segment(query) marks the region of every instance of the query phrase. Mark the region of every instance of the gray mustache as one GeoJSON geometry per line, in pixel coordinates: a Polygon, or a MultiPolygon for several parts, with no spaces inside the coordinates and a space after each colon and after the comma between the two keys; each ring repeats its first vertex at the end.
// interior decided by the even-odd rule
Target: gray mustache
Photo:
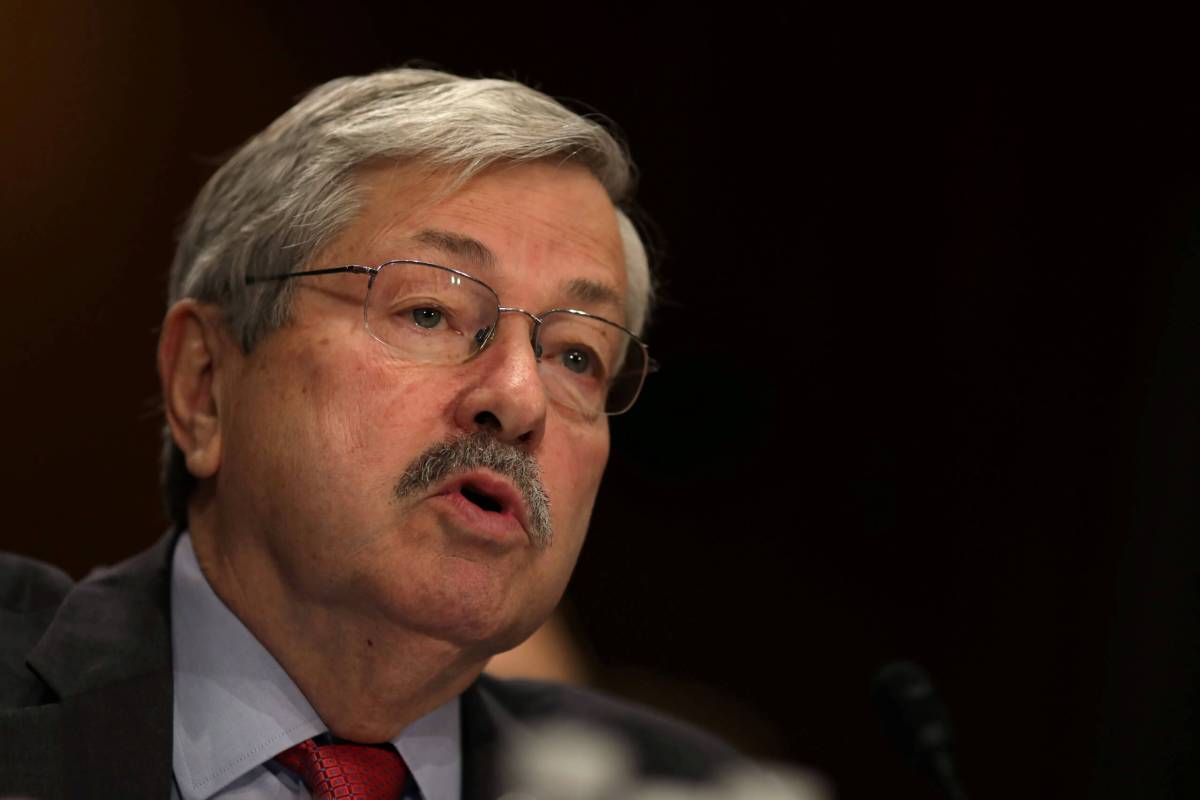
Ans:
{"type": "Polygon", "coordinates": [[[483,432],[477,432],[431,446],[413,461],[395,486],[395,496],[402,498],[426,491],[457,473],[480,468],[488,469],[510,479],[523,497],[531,529],[529,533],[535,546],[541,548],[548,547],[552,540],[549,498],[541,481],[539,468],[533,457],[520,448],[506,444],[483,432]]]}

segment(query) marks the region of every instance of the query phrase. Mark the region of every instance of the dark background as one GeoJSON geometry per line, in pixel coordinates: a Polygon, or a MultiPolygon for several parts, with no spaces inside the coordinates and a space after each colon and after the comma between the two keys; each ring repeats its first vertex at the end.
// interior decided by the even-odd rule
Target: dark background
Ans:
{"type": "Polygon", "coordinates": [[[1195,797],[1200,790],[1200,573],[1196,526],[1200,320],[1200,69],[1185,21],[1076,18],[861,18],[750,9],[658,17],[606,8],[497,8],[313,3],[5,3],[0,10],[0,216],[6,277],[0,314],[5,508],[0,545],[59,563],[77,576],[149,545],[165,527],[156,492],[158,428],[153,354],[174,233],[191,198],[221,158],[319,81],[421,58],[460,73],[513,76],[617,119],[643,172],[639,202],[663,233],[664,299],[649,338],[663,368],[632,415],[613,421],[614,453],[570,599],[573,620],[596,654],[600,684],[712,726],[755,754],[812,764],[833,777],[842,797],[930,797],[880,737],[867,700],[872,673],[898,655],[924,662],[942,689],[957,725],[961,771],[973,797],[1195,797]]]}

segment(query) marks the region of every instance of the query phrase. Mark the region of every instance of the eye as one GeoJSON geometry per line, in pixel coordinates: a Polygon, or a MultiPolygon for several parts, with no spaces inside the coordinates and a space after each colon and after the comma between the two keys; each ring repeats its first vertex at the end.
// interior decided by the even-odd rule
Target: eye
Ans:
{"type": "Polygon", "coordinates": [[[442,312],[436,308],[426,307],[412,309],[411,315],[414,322],[417,326],[426,329],[434,329],[440,324],[443,318],[442,312]]]}
{"type": "Polygon", "coordinates": [[[564,351],[561,356],[562,363],[569,370],[577,374],[585,374],[590,370],[593,358],[591,354],[581,349],[575,348],[564,351]]]}

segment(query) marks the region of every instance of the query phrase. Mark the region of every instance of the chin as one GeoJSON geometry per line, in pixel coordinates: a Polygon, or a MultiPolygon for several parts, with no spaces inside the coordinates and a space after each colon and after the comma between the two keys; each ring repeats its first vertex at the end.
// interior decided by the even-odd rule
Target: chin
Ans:
{"type": "Polygon", "coordinates": [[[422,632],[429,636],[450,645],[474,659],[487,659],[497,654],[514,648],[530,637],[550,614],[533,618],[523,615],[521,619],[504,618],[494,612],[485,615],[459,612],[445,614],[436,619],[430,619],[422,632]]]}
{"type": "Polygon", "coordinates": [[[451,575],[443,574],[437,582],[414,594],[406,592],[405,596],[390,598],[396,621],[404,626],[484,657],[512,648],[530,636],[552,613],[561,593],[548,597],[542,592],[532,591],[534,583],[529,578],[500,581],[492,571],[469,562],[456,566],[451,575]]]}

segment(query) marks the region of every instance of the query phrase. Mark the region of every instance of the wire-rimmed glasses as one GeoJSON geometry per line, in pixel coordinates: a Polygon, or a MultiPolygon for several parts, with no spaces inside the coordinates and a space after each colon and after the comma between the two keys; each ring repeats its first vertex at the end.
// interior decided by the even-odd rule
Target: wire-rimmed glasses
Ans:
{"type": "Polygon", "coordinates": [[[400,259],[387,261],[375,267],[350,265],[265,276],[247,276],[246,285],[306,276],[346,273],[369,275],[363,310],[365,328],[371,336],[396,352],[399,357],[412,362],[449,365],[463,363],[484,350],[493,339],[502,313],[519,313],[533,321],[531,341],[547,396],[588,416],[623,414],[633,406],[648,373],[656,368],[645,343],[623,326],[587,312],[559,307],[537,315],[519,308],[501,306],[496,292],[489,285],[464,272],[424,261],[400,259]]]}

